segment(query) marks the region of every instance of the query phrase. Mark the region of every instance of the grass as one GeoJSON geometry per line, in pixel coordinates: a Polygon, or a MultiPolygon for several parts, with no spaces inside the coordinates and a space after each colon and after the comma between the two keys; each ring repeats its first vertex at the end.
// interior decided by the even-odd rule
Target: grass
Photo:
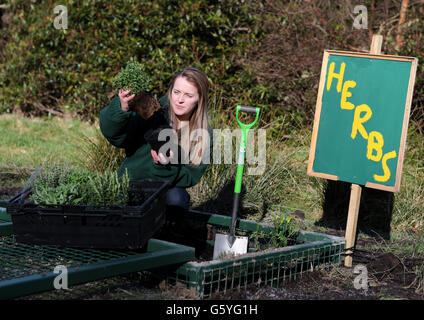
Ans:
{"type": "Polygon", "coordinates": [[[424,162],[421,160],[424,159],[424,141],[423,136],[419,134],[414,126],[411,126],[408,133],[407,148],[405,156],[402,181],[400,191],[395,197],[394,212],[393,211],[392,229],[398,231],[410,229],[416,232],[423,231],[424,213],[424,162]]]}
{"type": "Polygon", "coordinates": [[[17,187],[22,187],[36,167],[52,163],[65,163],[71,166],[102,172],[109,170],[116,170],[125,156],[123,150],[111,146],[101,133],[97,125],[91,125],[75,119],[63,119],[55,117],[49,117],[29,119],[15,114],[1,114],[0,119],[0,136],[2,137],[0,145],[0,186],[17,187]]]}
{"type": "MultiPolygon", "coordinates": [[[[292,135],[292,141],[284,146],[273,144],[271,138],[267,138],[267,150],[266,167],[263,175],[248,175],[246,169],[250,166],[246,164],[243,179],[241,216],[251,220],[266,222],[271,222],[274,216],[282,213],[289,213],[299,210],[304,211],[308,219],[318,219],[320,215],[323,190],[325,183],[322,179],[307,176],[306,171],[309,154],[309,143],[310,135],[305,129],[292,135]]],[[[234,189],[234,182],[236,174],[236,165],[211,164],[198,184],[189,190],[193,204],[193,206],[218,213],[221,209],[231,213],[232,200],[234,189]]]]}
{"type": "Polygon", "coordinates": [[[125,155],[124,149],[119,149],[111,145],[98,129],[92,137],[84,135],[81,139],[81,149],[84,154],[84,157],[80,158],[78,162],[79,165],[89,170],[96,171],[101,173],[109,170],[113,171],[117,170],[124,159],[125,155]]]}
{"type": "Polygon", "coordinates": [[[30,119],[19,116],[15,114],[4,114],[0,116],[0,135],[2,138],[0,146],[0,167],[9,167],[34,168],[49,162],[67,162],[71,164],[78,165],[83,155],[81,151],[81,137],[85,136],[90,137],[94,136],[98,129],[83,122],[74,119],[66,120],[54,117],[50,118],[42,118],[30,119]]]}

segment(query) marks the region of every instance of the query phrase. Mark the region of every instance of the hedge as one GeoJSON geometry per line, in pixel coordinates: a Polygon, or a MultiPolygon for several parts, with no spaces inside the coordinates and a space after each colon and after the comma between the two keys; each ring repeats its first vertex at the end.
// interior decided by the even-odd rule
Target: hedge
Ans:
{"type": "Polygon", "coordinates": [[[205,0],[181,1],[158,0],[154,1],[138,1],[70,0],[61,2],[68,9],[68,29],[56,29],[52,23],[58,15],[54,13],[54,8],[58,3],[51,1],[40,1],[12,0],[8,10],[13,16],[4,32],[7,40],[5,48],[0,53],[0,112],[17,109],[38,115],[50,111],[55,112],[72,111],[87,119],[97,118],[100,109],[109,101],[108,95],[112,90],[112,79],[128,61],[135,60],[144,64],[153,81],[153,93],[159,95],[165,93],[172,75],[188,65],[196,66],[207,74],[215,90],[231,89],[227,95],[238,96],[239,91],[243,91],[237,59],[247,45],[255,44],[259,29],[254,29],[256,19],[249,11],[249,5],[242,0],[209,1],[205,0]]]}

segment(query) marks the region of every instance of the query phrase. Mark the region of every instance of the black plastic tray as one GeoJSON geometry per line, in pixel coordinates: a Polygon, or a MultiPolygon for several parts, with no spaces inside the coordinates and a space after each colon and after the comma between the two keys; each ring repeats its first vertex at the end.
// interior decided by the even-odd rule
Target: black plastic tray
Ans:
{"type": "Polygon", "coordinates": [[[30,203],[8,203],[7,212],[11,214],[16,241],[31,244],[86,248],[93,248],[138,249],[144,247],[149,239],[160,229],[165,222],[166,198],[166,193],[169,188],[169,182],[165,182],[146,180],[132,180],[131,185],[131,191],[136,193],[142,191],[145,195],[145,200],[138,205],[124,206],[117,206],[105,209],[94,206],[78,205],[58,205],[40,206],[30,203]]]}

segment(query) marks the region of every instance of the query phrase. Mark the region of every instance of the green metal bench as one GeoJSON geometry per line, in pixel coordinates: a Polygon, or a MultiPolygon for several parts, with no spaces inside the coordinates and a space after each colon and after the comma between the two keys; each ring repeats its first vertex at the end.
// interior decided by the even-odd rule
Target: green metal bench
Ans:
{"type": "Polygon", "coordinates": [[[54,290],[54,279],[60,275],[54,272],[54,268],[60,265],[67,267],[68,287],[75,285],[128,273],[175,265],[176,267],[195,258],[194,248],[165,241],[154,239],[149,240],[147,247],[144,251],[86,249],[64,248],[23,244],[15,241],[11,219],[4,208],[0,208],[0,299],[9,299],[17,297],[50,290],[54,290]]]}

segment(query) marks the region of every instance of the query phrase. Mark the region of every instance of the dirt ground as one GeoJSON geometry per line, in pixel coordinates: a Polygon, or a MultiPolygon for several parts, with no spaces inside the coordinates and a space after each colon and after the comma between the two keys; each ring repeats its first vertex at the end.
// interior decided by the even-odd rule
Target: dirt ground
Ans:
{"type": "Polygon", "coordinates": [[[257,288],[253,286],[244,291],[236,292],[232,292],[225,295],[212,297],[215,299],[234,299],[257,300],[263,299],[280,300],[387,300],[423,300],[424,296],[417,279],[416,275],[408,271],[416,261],[401,261],[389,253],[385,253],[370,262],[362,264],[368,268],[368,282],[365,289],[361,288],[355,289],[355,279],[359,274],[354,273],[356,262],[352,268],[346,268],[342,265],[315,271],[305,274],[300,278],[295,281],[288,282],[280,288],[273,288],[267,287],[261,288],[257,288]]]}
{"type": "MultiPolygon", "coordinates": [[[[386,240],[359,237],[357,241],[357,251],[355,252],[353,268],[346,268],[341,264],[336,266],[326,267],[304,274],[294,281],[287,282],[278,288],[251,285],[245,289],[230,291],[223,294],[214,294],[209,298],[216,300],[356,300],[380,300],[384,299],[417,300],[424,300],[424,257],[420,256],[415,257],[396,255],[383,249],[383,244],[379,250],[369,250],[370,246],[386,240]],[[359,283],[360,288],[355,289],[355,280],[358,288],[358,269],[367,271],[368,281],[359,283]]],[[[129,274],[76,286],[69,289],[42,293],[24,297],[17,298],[17,300],[166,300],[170,299],[181,300],[198,298],[194,291],[187,289],[181,282],[174,285],[165,285],[164,279],[158,278],[148,271],[129,274]]],[[[20,191],[20,187],[8,187],[2,186],[0,190],[0,199],[8,199],[20,191]]],[[[326,233],[341,236],[345,236],[342,231],[328,229],[326,233]]]]}
{"type": "Polygon", "coordinates": [[[21,187],[0,187],[0,200],[6,200],[10,199],[21,191],[21,187]]]}

